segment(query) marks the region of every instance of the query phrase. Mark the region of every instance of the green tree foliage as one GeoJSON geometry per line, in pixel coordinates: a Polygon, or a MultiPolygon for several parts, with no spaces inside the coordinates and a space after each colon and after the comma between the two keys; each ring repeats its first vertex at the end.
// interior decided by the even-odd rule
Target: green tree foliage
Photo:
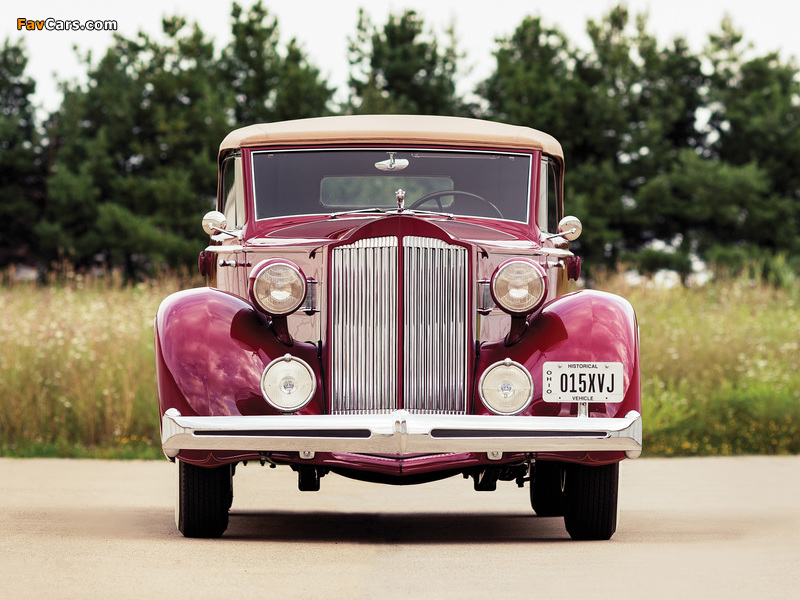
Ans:
{"type": "MultiPolygon", "coordinates": [[[[611,262],[637,251],[655,239],[671,241],[685,232],[679,227],[666,231],[653,226],[662,219],[659,206],[642,202],[641,189],[650,181],[681,167],[677,159],[684,150],[702,147],[704,137],[695,127],[697,110],[703,105],[702,91],[707,82],[702,73],[700,60],[690,52],[684,40],[676,37],[668,46],[660,47],[655,38],[647,32],[647,18],[640,15],[633,24],[627,10],[621,6],[611,10],[600,22],[589,21],[587,29],[594,50],[576,62],[576,76],[591,86],[590,102],[585,106],[591,112],[593,144],[584,149],[588,153],[576,156],[577,163],[569,180],[573,190],[598,226],[589,225],[601,235],[587,238],[585,249],[589,262],[611,262]]],[[[687,266],[686,255],[691,247],[687,244],[678,249],[685,255],[678,261],[687,266]]]]}
{"type": "Polygon", "coordinates": [[[712,37],[711,49],[706,57],[693,54],[681,37],[662,47],[648,31],[645,15],[633,19],[622,5],[597,22],[589,21],[586,28],[593,47],[587,52],[572,47],[561,31],[543,26],[540,19],[526,18],[512,35],[498,43],[495,72],[477,90],[487,101],[486,117],[544,129],[560,139],[566,156],[568,210],[584,218],[584,235],[577,246],[589,265],[641,258],[649,264],[676,264],[688,270],[690,253],[719,256],[719,245],[764,246],[786,251],[797,251],[800,178],[800,105],[796,64],[780,62],[775,54],[745,62],[736,49],[742,38],[725,23],[721,35],[712,37]],[[678,251],[676,256],[657,257],[651,245],[659,239],[678,251]],[[703,62],[708,58],[714,70],[704,71],[703,62]],[[703,115],[710,115],[707,126],[702,123],[703,115]]]}
{"type": "Polygon", "coordinates": [[[22,42],[14,44],[7,39],[0,50],[0,220],[3,224],[3,232],[0,238],[0,267],[29,258],[36,250],[36,239],[32,229],[40,216],[44,195],[44,167],[40,142],[34,120],[34,110],[30,98],[35,91],[35,82],[25,74],[27,59],[22,42]]]}
{"type": "Polygon", "coordinates": [[[746,240],[760,246],[797,256],[800,251],[800,71],[794,58],[784,63],[776,52],[744,61],[743,37],[726,19],[720,35],[712,36],[707,55],[713,67],[709,97],[710,154],[734,166],[756,165],[762,171],[767,189],[761,196],[739,206],[742,227],[750,232],[746,240]]]}
{"type": "Polygon", "coordinates": [[[188,27],[184,19],[175,18],[163,20],[164,42],[159,42],[142,33],[134,40],[117,37],[114,45],[95,66],[87,56],[88,82],[85,86],[63,85],[64,101],[49,130],[57,155],[48,184],[48,204],[38,231],[51,256],[59,249],[67,249],[79,265],[100,259],[109,264],[122,265],[132,274],[152,260],[174,265],[188,262],[201,241],[197,221],[215,188],[215,160],[217,145],[231,125],[226,117],[227,92],[214,76],[216,63],[212,44],[197,27],[188,27]]]}
{"type": "Polygon", "coordinates": [[[220,58],[203,32],[177,16],[163,21],[163,42],[141,32],[134,40],[118,36],[114,44],[96,65],[87,56],[88,83],[63,85],[64,102],[48,126],[56,157],[48,183],[48,195],[44,218],[36,226],[45,252],[50,259],[65,250],[79,266],[98,262],[123,266],[131,276],[155,263],[175,266],[192,263],[205,240],[199,224],[201,215],[211,207],[216,187],[216,160],[220,141],[233,127],[258,121],[314,116],[323,113],[332,93],[293,40],[284,53],[279,52],[276,24],[259,2],[245,16],[238,5],[233,4],[233,39],[220,58]]]}
{"type": "Polygon", "coordinates": [[[219,66],[223,81],[234,96],[234,118],[237,125],[319,116],[325,114],[333,92],[321,78],[319,69],[309,64],[307,58],[295,39],[291,40],[283,54],[279,47],[279,31],[277,19],[270,16],[266,8],[259,1],[246,12],[235,2],[232,9],[232,28],[233,40],[223,51],[219,66]]]}
{"type": "Polygon", "coordinates": [[[722,231],[728,244],[737,245],[760,242],[773,233],[763,224],[763,228],[753,228],[746,215],[760,210],[760,205],[768,204],[769,179],[765,172],[754,163],[738,166],[716,159],[705,159],[689,148],[680,152],[674,165],[670,170],[648,180],[637,195],[641,213],[652,215],[648,232],[650,239],[670,240],[680,234],[684,246],[703,256],[721,241],[722,231]]]}
{"type": "MultiPolygon", "coordinates": [[[[776,52],[757,57],[743,45],[744,36],[725,20],[703,54],[693,53],[681,37],[662,45],[649,31],[646,15],[633,16],[621,5],[587,26],[590,48],[576,48],[561,31],[530,16],[496,46],[494,71],[475,89],[479,101],[469,104],[456,93],[458,55],[452,27],[443,46],[413,10],[390,16],[383,26],[374,26],[362,10],[350,43],[349,101],[339,110],[346,113],[464,114],[534,127],[556,135],[565,151],[567,210],[584,220],[584,234],[573,246],[588,265],[639,262],[646,270],[669,266],[687,272],[691,255],[740,263],[744,255],[800,257],[800,72],[795,60],[784,61],[776,52]],[[669,256],[657,250],[667,244],[669,256]]],[[[216,155],[219,141],[231,128],[252,123],[328,114],[333,93],[295,39],[282,47],[277,21],[259,1],[248,9],[232,4],[232,41],[218,52],[201,31],[178,18],[164,20],[162,36],[119,37],[97,63],[86,57],[86,84],[63,84],[64,101],[45,124],[46,135],[40,140],[30,99],[35,83],[24,73],[26,60],[23,46],[6,42],[0,57],[0,213],[6,225],[0,248],[0,265],[34,252],[50,260],[65,250],[83,266],[99,259],[135,271],[150,264],[187,264],[206,241],[198,225],[216,187],[216,155]]]]}
{"type": "Polygon", "coordinates": [[[360,10],[356,36],[350,39],[351,95],[348,111],[362,114],[403,113],[441,115],[455,115],[461,110],[456,94],[455,78],[458,58],[452,28],[448,45],[443,51],[431,34],[424,34],[422,19],[414,11],[408,10],[399,16],[391,15],[382,29],[372,26],[364,11],[360,10]]]}
{"type": "Polygon", "coordinates": [[[498,120],[522,124],[553,132],[558,132],[562,145],[575,155],[576,146],[583,142],[587,123],[578,120],[587,115],[587,111],[581,110],[581,99],[586,94],[585,84],[574,77],[570,65],[575,53],[564,34],[557,29],[544,27],[540,18],[526,17],[511,36],[498,42],[499,46],[495,52],[496,66],[494,73],[479,86],[478,92],[488,103],[486,115],[498,120]]]}

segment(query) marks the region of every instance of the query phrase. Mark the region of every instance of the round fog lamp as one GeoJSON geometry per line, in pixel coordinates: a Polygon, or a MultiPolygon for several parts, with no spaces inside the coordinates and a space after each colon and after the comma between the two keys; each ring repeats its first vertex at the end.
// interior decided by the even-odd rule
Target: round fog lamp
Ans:
{"type": "Polygon", "coordinates": [[[285,356],[270,363],[264,371],[261,378],[261,388],[262,394],[268,403],[282,412],[296,412],[305,406],[312,398],[316,388],[316,380],[310,366],[304,361],[287,354],[285,356]]]}
{"type": "Polygon", "coordinates": [[[503,361],[491,365],[482,375],[479,385],[480,398],[486,407],[493,412],[500,415],[514,415],[525,409],[530,403],[533,397],[534,385],[530,373],[522,365],[507,358],[503,361]]]}

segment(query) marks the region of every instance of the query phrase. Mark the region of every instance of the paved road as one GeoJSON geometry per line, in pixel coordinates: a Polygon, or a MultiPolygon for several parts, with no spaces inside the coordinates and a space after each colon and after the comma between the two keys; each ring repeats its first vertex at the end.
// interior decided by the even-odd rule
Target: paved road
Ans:
{"type": "Polygon", "coordinates": [[[796,598],[800,587],[800,457],[750,457],[717,459],[644,459],[624,462],[621,470],[620,525],[610,542],[571,542],[560,519],[532,517],[526,491],[506,482],[493,493],[474,493],[470,482],[459,478],[408,488],[372,485],[327,475],[319,493],[298,493],[293,472],[251,465],[238,468],[229,530],[221,540],[188,540],[177,534],[173,519],[174,466],[166,462],[136,462],[0,459],[0,598],[558,598],[796,598]]]}

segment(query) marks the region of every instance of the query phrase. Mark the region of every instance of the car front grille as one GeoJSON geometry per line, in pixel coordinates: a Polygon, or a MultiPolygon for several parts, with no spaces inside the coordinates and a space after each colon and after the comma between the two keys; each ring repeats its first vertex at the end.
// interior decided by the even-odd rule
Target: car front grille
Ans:
{"type": "Polygon", "coordinates": [[[363,414],[392,411],[402,407],[411,412],[426,413],[465,414],[466,410],[469,318],[468,305],[468,255],[466,249],[437,239],[405,236],[401,247],[397,237],[370,238],[333,249],[331,268],[331,409],[333,414],[363,414]]]}

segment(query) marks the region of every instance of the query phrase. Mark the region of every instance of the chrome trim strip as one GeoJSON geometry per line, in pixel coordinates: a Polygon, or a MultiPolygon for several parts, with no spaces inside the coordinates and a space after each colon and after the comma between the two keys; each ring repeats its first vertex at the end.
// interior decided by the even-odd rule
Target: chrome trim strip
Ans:
{"type": "Polygon", "coordinates": [[[244,251],[244,247],[241,245],[216,245],[214,246],[208,246],[205,248],[205,252],[217,253],[240,252],[244,251]]]}
{"type": "Polygon", "coordinates": [[[574,253],[568,250],[563,249],[542,247],[533,251],[534,255],[542,255],[550,257],[562,258],[566,258],[573,257],[574,253]]]}
{"type": "Polygon", "coordinates": [[[416,414],[401,410],[386,414],[358,415],[310,415],[183,417],[173,408],[162,419],[162,449],[172,459],[182,450],[204,450],[320,452],[342,452],[399,455],[448,452],[493,452],[625,451],[629,458],[639,457],[642,447],[642,421],[639,412],[631,411],[623,418],[605,418],[444,415],[416,414]]]}

